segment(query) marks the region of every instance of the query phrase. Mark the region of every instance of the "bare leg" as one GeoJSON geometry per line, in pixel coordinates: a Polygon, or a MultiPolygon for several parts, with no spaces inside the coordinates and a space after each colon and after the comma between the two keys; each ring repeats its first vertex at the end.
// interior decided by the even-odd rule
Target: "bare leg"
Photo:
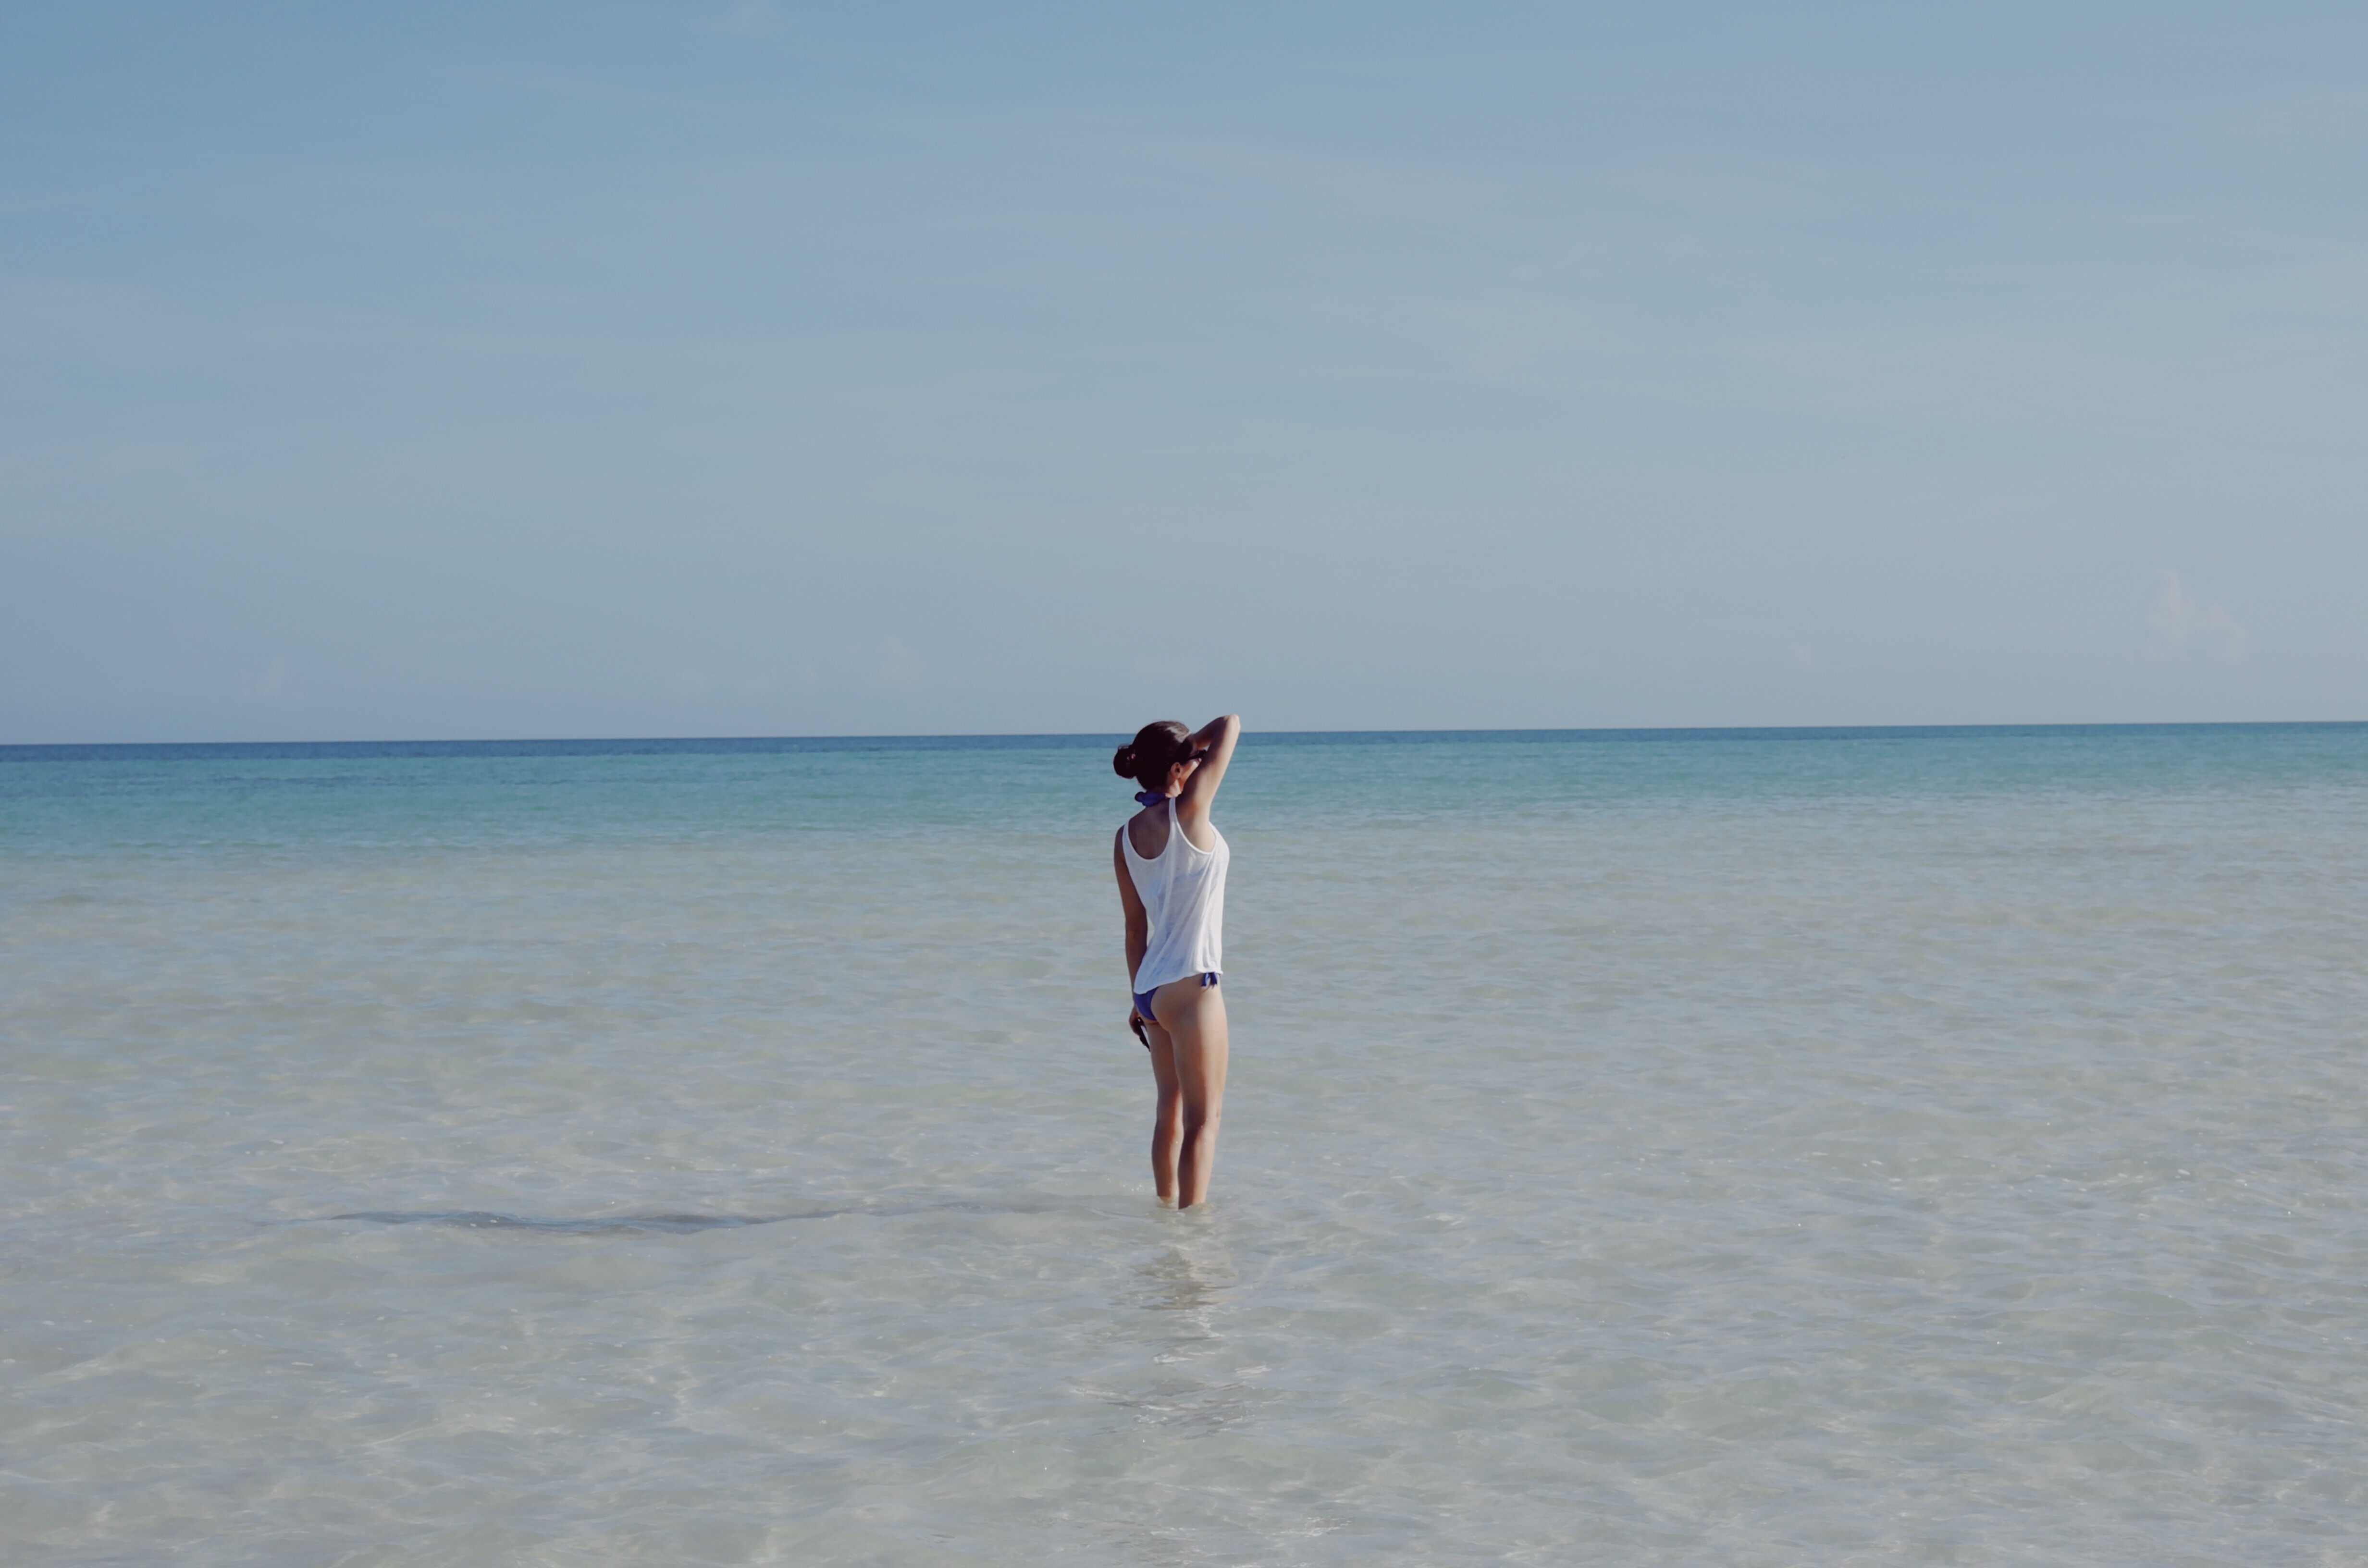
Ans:
{"type": "Polygon", "coordinates": [[[1212,1171],[1228,1060],[1227,1023],[1221,987],[1203,987],[1196,977],[1160,987],[1153,999],[1159,1024],[1171,1043],[1173,1068],[1180,1107],[1176,1178],[1178,1209],[1205,1201],[1212,1171]]]}
{"type": "Polygon", "coordinates": [[[1157,1197],[1163,1203],[1175,1200],[1179,1136],[1179,1089],[1171,1038],[1164,1027],[1147,1019],[1144,1031],[1156,1086],[1156,1099],[1151,1145],[1151,1160],[1157,1197]]]}

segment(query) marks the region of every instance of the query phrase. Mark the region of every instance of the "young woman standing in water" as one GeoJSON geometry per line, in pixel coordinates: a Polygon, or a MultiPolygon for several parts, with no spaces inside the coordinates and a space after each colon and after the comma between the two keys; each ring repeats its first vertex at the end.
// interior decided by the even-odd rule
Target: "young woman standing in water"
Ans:
{"type": "Polygon", "coordinates": [[[1141,784],[1141,810],[1119,831],[1112,849],[1124,915],[1126,954],[1133,995],[1129,1025],[1149,1050],[1157,1092],[1151,1158],[1158,1197],[1184,1208],[1205,1200],[1213,1162],[1227,1064],[1228,1038],[1220,979],[1223,901],[1230,850],[1211,822],[1211,805],[1240,736],[1239,718],[1228,713],[1191,734],[1173,720],[1148,724],[1114,755],[1114,771],[1141,784]]]}

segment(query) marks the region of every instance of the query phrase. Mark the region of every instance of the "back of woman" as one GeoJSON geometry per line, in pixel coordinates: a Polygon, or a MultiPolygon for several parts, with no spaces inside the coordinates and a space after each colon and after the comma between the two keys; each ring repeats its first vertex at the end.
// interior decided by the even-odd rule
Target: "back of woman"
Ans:
{"type": "Polygon", "coordinates": [[[1158,1197],[1187,1208],[1205,1199],[1212,1164],[1227,1062],[1228,1040],[1221,987],[1223,906],[1230,849],[1211,821],[1211,805],[1240,736],[1238,717],[1225,714],[1196,733],[1171,720],[1147,725],[1113,757],[1113,770],[1140,783],[1140,811],[1115,836],[1113,858],[1121,900],[1133,1006],[1128,1023],[1149,1051],[1157,1094],[1151,1153],[1158,1197]]]}

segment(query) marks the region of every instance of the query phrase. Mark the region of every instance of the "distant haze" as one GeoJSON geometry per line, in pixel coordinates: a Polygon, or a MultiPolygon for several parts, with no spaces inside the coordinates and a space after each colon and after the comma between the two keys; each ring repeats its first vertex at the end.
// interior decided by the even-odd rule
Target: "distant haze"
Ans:
{"type": "Polygon", "coordinates": [[[1112,731],[1235,709],[1262,729],[2368,718],[2368,7],[2350,6],[15,6],[0,17],[0,741],[1112,731]]]}

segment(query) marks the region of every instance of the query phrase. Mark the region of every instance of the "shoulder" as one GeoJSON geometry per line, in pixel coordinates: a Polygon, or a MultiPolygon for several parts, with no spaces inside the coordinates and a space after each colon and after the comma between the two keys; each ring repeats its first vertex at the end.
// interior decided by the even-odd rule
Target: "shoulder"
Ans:
{"type": "Polygon", "coordinates": [[[1153,808],[1147,808],[1134,814],[1120,830],[1121,840],[1139,857],[1146,860],[1156,859],[1164,850],[1170,831],[1167,813],[1153,808]]]}

